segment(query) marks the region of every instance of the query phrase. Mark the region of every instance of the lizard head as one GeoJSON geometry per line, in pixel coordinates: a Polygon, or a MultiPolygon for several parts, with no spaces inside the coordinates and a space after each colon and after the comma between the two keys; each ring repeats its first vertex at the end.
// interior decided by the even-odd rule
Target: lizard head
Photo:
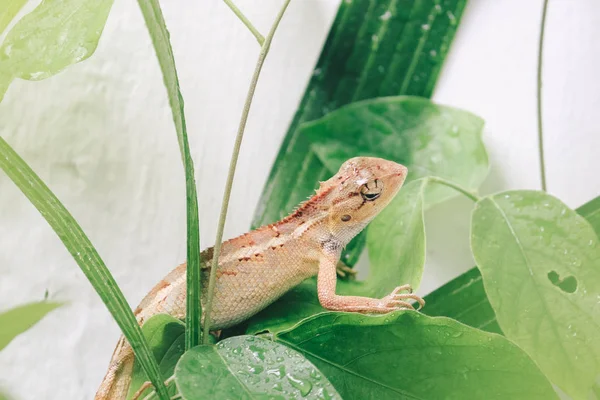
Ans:
{"type": "Polygon", "coordinates": [[[379,158],[369,157],[357,157],[347,160],[341,167],[337,174],[322,184],[320,190],[328,190],[328,196],[329,214],[328,222],[329,230],[339,241],[345,245],[369,223],[375,216],[387,206],[399,191],[407,175],[407,168],[400,164],[379,158]]]}

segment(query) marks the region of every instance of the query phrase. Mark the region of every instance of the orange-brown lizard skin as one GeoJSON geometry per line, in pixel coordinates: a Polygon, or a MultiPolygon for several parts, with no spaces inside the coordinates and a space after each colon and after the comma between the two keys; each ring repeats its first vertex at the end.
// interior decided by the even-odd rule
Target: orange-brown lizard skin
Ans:
{"type": "MultiPolygon", "coordinates": [[[[318,298],[323,307],[330,310],[369,313],[385,313],[399,309],[413,308],[407,300],[412,299],[423,305],[423,300],[412,293],[409,285],[400,286],[383,299],[336,295],[337,267],[342,249],[394,198],[406,178],[407,169],[399,164],[379,158],[357,157],[345,162],[336,175],[322,183],[314,196],[302,204],[290,215],[275,224],[264,226],[223,243],[217,272],[211,329],[216,330],[232,326],[247,319],[272,303],[292,288],[308,278],[318,275],[318,298]]],[[[171,272],[150,291],[134,311],[140,325],[154,314],[167,313],[182,320],[185,316],[186,290],[186,264],[182,264],[171,272]]],[[[113,354],[108,371],[94,399],[125,399],[128,392],[134,360],[133,352],[125,338],[121,337],[113,354]]],[[[207,290],[212,252],[211,247],[202,253],[202,276],[203,296],[207,290]]]]}

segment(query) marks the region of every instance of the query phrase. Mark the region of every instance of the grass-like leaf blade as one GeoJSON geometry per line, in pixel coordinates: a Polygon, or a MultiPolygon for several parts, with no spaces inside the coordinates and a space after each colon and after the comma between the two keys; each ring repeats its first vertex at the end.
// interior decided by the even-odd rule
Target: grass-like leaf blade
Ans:
{"type": "Polygon", "coordinates": [[[137,0],[141,9],[156,52],[167,91],[185,171],[186,191],[187,227],[187,286],[186,309],[186,350],[200,344],[201,328],[201,285],[200,262],[199,220],[198,210],[197,193],[194,174],[194,166],[190,151],[184,113],[184,104],[179,85],[172,48],[170,44],[168,32],[158,0],[137,0]]]}
{"type": "Polygon", "coordinates": [[[58,199],[17,153],[0,136],[0,167],[19,188],[39,211],[59,237],[109,310],[132,347],[136,357],[159,392],[161,399],[169,399],[168,394],[160,376],[158,366],[154,358],[131,309],[124,296],[113,277],[94,247],[77,222],[58,199]]]}
{"type": "MultiPolygon", "coordinates": [[[[320,118],[329,112],[352,102],[378,97],[399,95],[430,96],[464,10],[466,0],[395,0],[365,1],[342,1],[313,74],[294,118],[288,130],[264,188],[253,221],[253,227],[274,222],[288,213],[298,204],[310,195],[319,181],[327,177],[329,173],[323,164],[310,149],[310,141],[297,130],[300,124],[320,118]]],[[[363,235],[359,235],[348,247],[344,259],[347,264],[352,265],[357,261],[365,242],[363,235]]]]}
{"type": "Polygon", "coordinates": [[[41,301],[40,302],[25,304],[0,313],[0,350],[7,346],[16,336],[27,330],[41,320],[46,314],[62,305],[61,303],[41,301]]]}

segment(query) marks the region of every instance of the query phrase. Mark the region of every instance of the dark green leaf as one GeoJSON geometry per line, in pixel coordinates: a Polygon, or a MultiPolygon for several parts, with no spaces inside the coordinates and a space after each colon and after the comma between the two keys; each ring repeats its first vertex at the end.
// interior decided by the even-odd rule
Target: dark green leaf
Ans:
{"type": "Polygon", "coordinates": [[[600,195],[594,199],[581,206],[576,211],[579,215],[583,216],[591,225],[595,232],[600,238],[600,195]]]}
{"type": "MultiPolygon", "coordinates": [[[[466,0],[406,0],[399,2],[395,0],[365,1],[342,1],[318,62],[295,117],[285,137],[262,194],[253,222],[254,227],[274,222],[287,214],[298,204],[311,194],[320,180],[327,178],[331,174],[311,150],[309,140],[301,134],[298,128],[301,123],[318,119],[329,112],[352,102],[384,96],[403,95],[430,96],[463,12],[466,0]]],[[[348,247],[344,260],[349,265],[354,265],[363,248],[365,238],[360,234],[348,247]]]]}
{"type": "Polygon", "coordinates": [[[352,313],[328,313],[319,315],[306,320],[290,330],[277,334],[275,340],[301,352],[325,374],[345,400],[364,399],[535,399],[545,400],[557,398],[548,382],[528,356],[516,346],[501,336],[474,329],[450,319],[428,317],[413,311],[404,311],[382,316],[368,316],[352,313]]]}
{"type": "Polygon", "coordinates": [[[187,230],[187,279],[186,316],[186,348],[188,349],[200,343],[201,329],[200,325],[201,317],[201,287],[199,229],[198,205],[193,162],[190,152],[184,113],[184,104],[179,85],[172,48],[169,40],[169,36],[158,0],[138,0],[156,52],[163,76],[175,125],[179,145],[185,171],[186,188],[187,230]]]}
{"type": "Polygon", "coordinates": [[[285,294],[276,302],[250,319],[246,333],[253,334],[268,331],[272,333],[276,333],[290,328],[300,321],[312,315],[328,311],[320,305],[317,294],[315,279],[310,279],[305,281],[285,294]]]}
{"type": "Polygon", "coordinates": [[[490,304],[484,289],[483,282],[479,270],[475,267],[444,285],[425,297],[426,305],[421,312],[430,316],[443,316],[450,317],[467,325],[490,332],[503,334],[496,320],[495,314],[490,304]]]}
{"type": "MultiPolygon", "coordinates": [[[[39,80],[47,78],[59,72],[70,65],[84,60],[91,56],[96,48],[110,10],[113,0],[45,0],[33,11],[22,18],[8,33],[0,48],[0,102],[8,86],[13,79],[39,80]]],[[[17,2],[11,2],[4,14],[0,14],[0,29],[2,23],[1,18],[9,18],[11,13],[16,13],[13,7],[18,7],[17,2]]]]}
{"type": "MultiPolygon", "coordinates": [[[[426,99],[406,96],[400,96],[363,101],[343,107],[314,122],[304,124],[299,127],[300,134],[307,137],[311,143],[310,148],[331,174],[336,173],[343,162],[352,157],[359,156],[373,156],[385,158],[405,165],[408,169],[408,181],[429,176],[437,176],[447,179],[471,190],[477,189],[487,175],[488,169],[488,157],[481,138],[483,122],[480,118],[468,112],[435,104],[426,99]]],[[[427,191],[427,204],[433,204],[457,195],[456,191],[441,185],[431,185],[427,191]]]]}
{"type": "Polygon", "coordinates": [[[16,307],[0,314],[0,351],[4,348],[18,335],[27,330],[34,325],[48,313],[61,305],[61,303],[47,302],[42,302],[32,303],[16,307]]]}
{"type": "Polygon", "coordinates": [[[0,137],[0,167],[28,198],[31,203],[35,206],[59,237],[109,310],[133,349],[136,357],[144,368],[153,384],[160,389],[164,399],[168,399],[167,393],[160,378],[158,367],[144,338],[134,315],[130,307],[113,277],[90,241],[76,221],[58,199],[32,170],[4,140],[0,137]]]}
{"type": "Polygon", "coordinates": [[[216,346],[203,345],[186,352],[177,365],[175,373],[175,380],[182,398],[188,400],[205,399],[272,399],[281,400],[302,398],[311,399],[342,399],[325,377],[301,354],[283,345],[253,336],[237,336],[220,341],[216,346]]]}
{"type": "Polygon", "coordinates": [[[586,398],[600,373],[600,314],[597,309],[600,296],[600,248],[597,235],[587,221],[554,197],[540,191],[510,191],[487,197],[478,202],[472,216],[471,244],[474,256],[481,271],[486,292],[503,333],[527,352],[547,376],[565,392],[574,398],[586,398]]]}
{"type": "MultiPolygon", "coordinates": [[[[185,324],[179,320],[167,314],[157,314],[146,321],[142,327],[142,331],[159,365],[160,372],[164,381],[173,375],[175,367],[179,359],[183,355],[185,348],[185,324]]],[[[127,398],[131,399],[141,386],[148,378],[136,359],[132,375],[132,379],[127,398]]],[[[168,387],[170,396],[176,395],[176,389],[173,383],[168,387]]],[[[151,392],[152,388],[148,388],[139,398],[142,399],[151,392]]]]}

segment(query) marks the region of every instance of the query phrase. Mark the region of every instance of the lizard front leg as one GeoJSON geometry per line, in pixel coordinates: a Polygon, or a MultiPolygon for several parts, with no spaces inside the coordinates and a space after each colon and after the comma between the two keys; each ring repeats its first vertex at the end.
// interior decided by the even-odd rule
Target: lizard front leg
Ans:
{"type": "Polygon", "coordinates": [[[410,285],[403,285],[398,287],[387,296],[379,299],[357,296],[340,296],[335,293],[336,289],[337,279],[336,267],[341,251],[341,247],[331,243],[325,243],[323,247],[323,251],[321,256],[317,280],[318,282],[318,295],[319,301],[324,308],[334,311],[341,311],[371,313],[385,313],[401,309],[415,309],[407,300],[411,299],[417,301],[420,305],[419,309],[425,304],[424,300],[418,296],[413,294],[410,285]],[[400,293],[404,291],[408,291],[408,293],[400,293]]]}

